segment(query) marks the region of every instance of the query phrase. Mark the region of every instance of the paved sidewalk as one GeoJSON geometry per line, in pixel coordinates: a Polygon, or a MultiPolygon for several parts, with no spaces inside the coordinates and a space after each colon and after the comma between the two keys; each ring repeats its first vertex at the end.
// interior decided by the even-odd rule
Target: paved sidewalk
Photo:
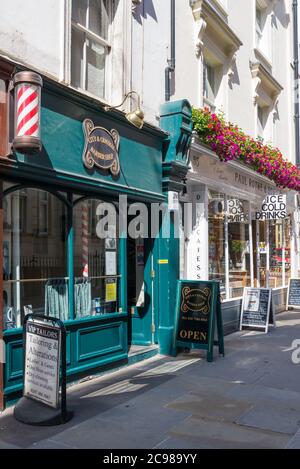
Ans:
{"type": "Polygon", "coordinates": [[[68,392],[69,406],[74,412],[74,418],[66,425],[55,427],[36,427],[26,426],[14,420],[11,407],[0,415],[0,448],[155,448],[165,449],[170,448],[188,449],[213,448],[300,448],[300,364],[292,364],[290,348],[293,340],[300,339],[300,312],[293,311],[278,315],[276,330],[271,326],[268,334],[251,331],[238,332],[225,338],[225,358],[216,356],[214,363],[207,363],[202,352],[183,354],[175,358],[159,356],[113,373],[71,387],[68,392]]]}

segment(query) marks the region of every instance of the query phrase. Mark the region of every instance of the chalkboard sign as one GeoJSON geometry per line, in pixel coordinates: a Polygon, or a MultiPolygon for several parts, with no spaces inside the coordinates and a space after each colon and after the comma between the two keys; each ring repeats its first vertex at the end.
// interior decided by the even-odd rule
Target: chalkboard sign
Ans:
{"type": "Polygon", "coordinates": [[[274,308],[272,302],[272,289],[268,288],[244,288],[244,292],[242,304],[241,314],[240,329],[245,326],[246,327],[261,328],[265,329],[266,334],[267,333],[269,324],[271,323],[275,326],[276,324],[275,319],[274,308]]]}
{"type": "Polygon", "coordinates": [[[300,307],[300,278],[291,278],[289,281],[288,291],[287,302],[287,310],[291,307],[300,307]]]}
{"type": "Polygon", "coordinates": [[[224,354],[223,326],[222,322],[220,300],[220,287],[219,282],[213,281],[187,281],[179,280],[177,288],[176,321],[174,339],[174,350],[178,347],[207,349],[207,361],[213,361],[213,345],[218,345],[220,354],[224,354]],[[217,321],[218,340],[214,341],[215,326],[217,321]]]}

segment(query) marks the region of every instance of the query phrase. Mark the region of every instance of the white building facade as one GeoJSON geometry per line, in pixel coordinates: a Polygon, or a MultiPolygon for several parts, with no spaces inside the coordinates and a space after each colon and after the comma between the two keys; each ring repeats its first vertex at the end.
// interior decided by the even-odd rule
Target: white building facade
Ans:
{"type": "MultiPolygon", "coordinates": [[[[182,2],[178,2],[177,23],[175,98],[181,98],[183,94],[196,107],[208,107],[212,112],[221,113],[226,120],[238,125],[248,135],[280,149],[285,159],[295,163],[296,154],[294,125],[293,64],[293,22],[292,1],[250,0],[239,2],[232,0],[190,0],[190,9],[182,2]]],[[[220,281],[223,309],[227,310],[228,329],[236,326],[244,286],[273,287],[274,308],[278,310],[285,308],[288,281],[291,276],[298,276],[299,266],[299,227],[297,205],[297,194],[293,191],[280,190],[268,179],[259,175],[240,162],[221,163],[216,155],[207,146],[203,145],[195,134],[190,152],[190,169],[187,181],[187,192],[182,198],[182,202],[193,202],[193,211],[185,220],[185,238],[182,242],[182,277],[190,279],[215,279],[220,281]],[[265,197],[276,196],[270,200],[285,200],[287,211],[284,219],[270,220],[258,219],[265,197]]]]}

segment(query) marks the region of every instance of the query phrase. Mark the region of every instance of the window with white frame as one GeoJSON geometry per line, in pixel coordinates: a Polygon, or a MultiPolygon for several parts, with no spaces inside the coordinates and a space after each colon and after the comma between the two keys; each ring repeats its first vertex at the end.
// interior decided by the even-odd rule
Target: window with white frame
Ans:
{"type": "Polygon", "coordinates": [[[258,1],[256,4],[256,19],[255,23],[256,33],[255,48],[262,52],[267,59],[271,59],[271,23],[269,11],[267,8],[262,8],[260,3],[258,1]]]}
{"type": "Polygon", "coordinates": [[[114,0],[72,0],[72,23],[71,46],[71,84],[75,87],[89,92],[101,98],[105,98],[106,90],[108,59],[111,49],[111,34],[110,29],[112,14],[114,7],[114,0]]]}
{"type": "Polygon", "coordinates": [[[204,104],[208,106],[211,110],[214,110],[215,108],[214,104],[215,100],[216,92],[216,72],[215,67],[209,64],[204,60],[203,65],[203,96],[204,104]]]}
{"type": "Polygon", "coordinates": [[[263,107],[258,105],[257,108],[257,136],[260,140],[264,140],[265,136],[265,130],[266,126],[267,116],[266,108],[263,107]]]}
{"type": "Polygon", "coordinates": [[[261,43],[263,32],[262,13],[262,12],[257,6],[256,11],[256,47],[259,48],[261,43]]]}

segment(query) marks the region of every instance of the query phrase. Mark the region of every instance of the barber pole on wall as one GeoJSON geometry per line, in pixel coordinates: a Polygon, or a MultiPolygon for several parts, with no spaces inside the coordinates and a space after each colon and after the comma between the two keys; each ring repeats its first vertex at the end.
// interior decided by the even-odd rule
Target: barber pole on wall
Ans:
{"type": "Polygon", "coordinates": [[[40,135],[40,119],[41,97],[42,78],[37,73],[28,71],[17,72],[13,79],[14,89],[15,113],[15,130],[13,144],[13,149],[21,153],[35,153],[41,151],[42,145],[40,135]]]}

